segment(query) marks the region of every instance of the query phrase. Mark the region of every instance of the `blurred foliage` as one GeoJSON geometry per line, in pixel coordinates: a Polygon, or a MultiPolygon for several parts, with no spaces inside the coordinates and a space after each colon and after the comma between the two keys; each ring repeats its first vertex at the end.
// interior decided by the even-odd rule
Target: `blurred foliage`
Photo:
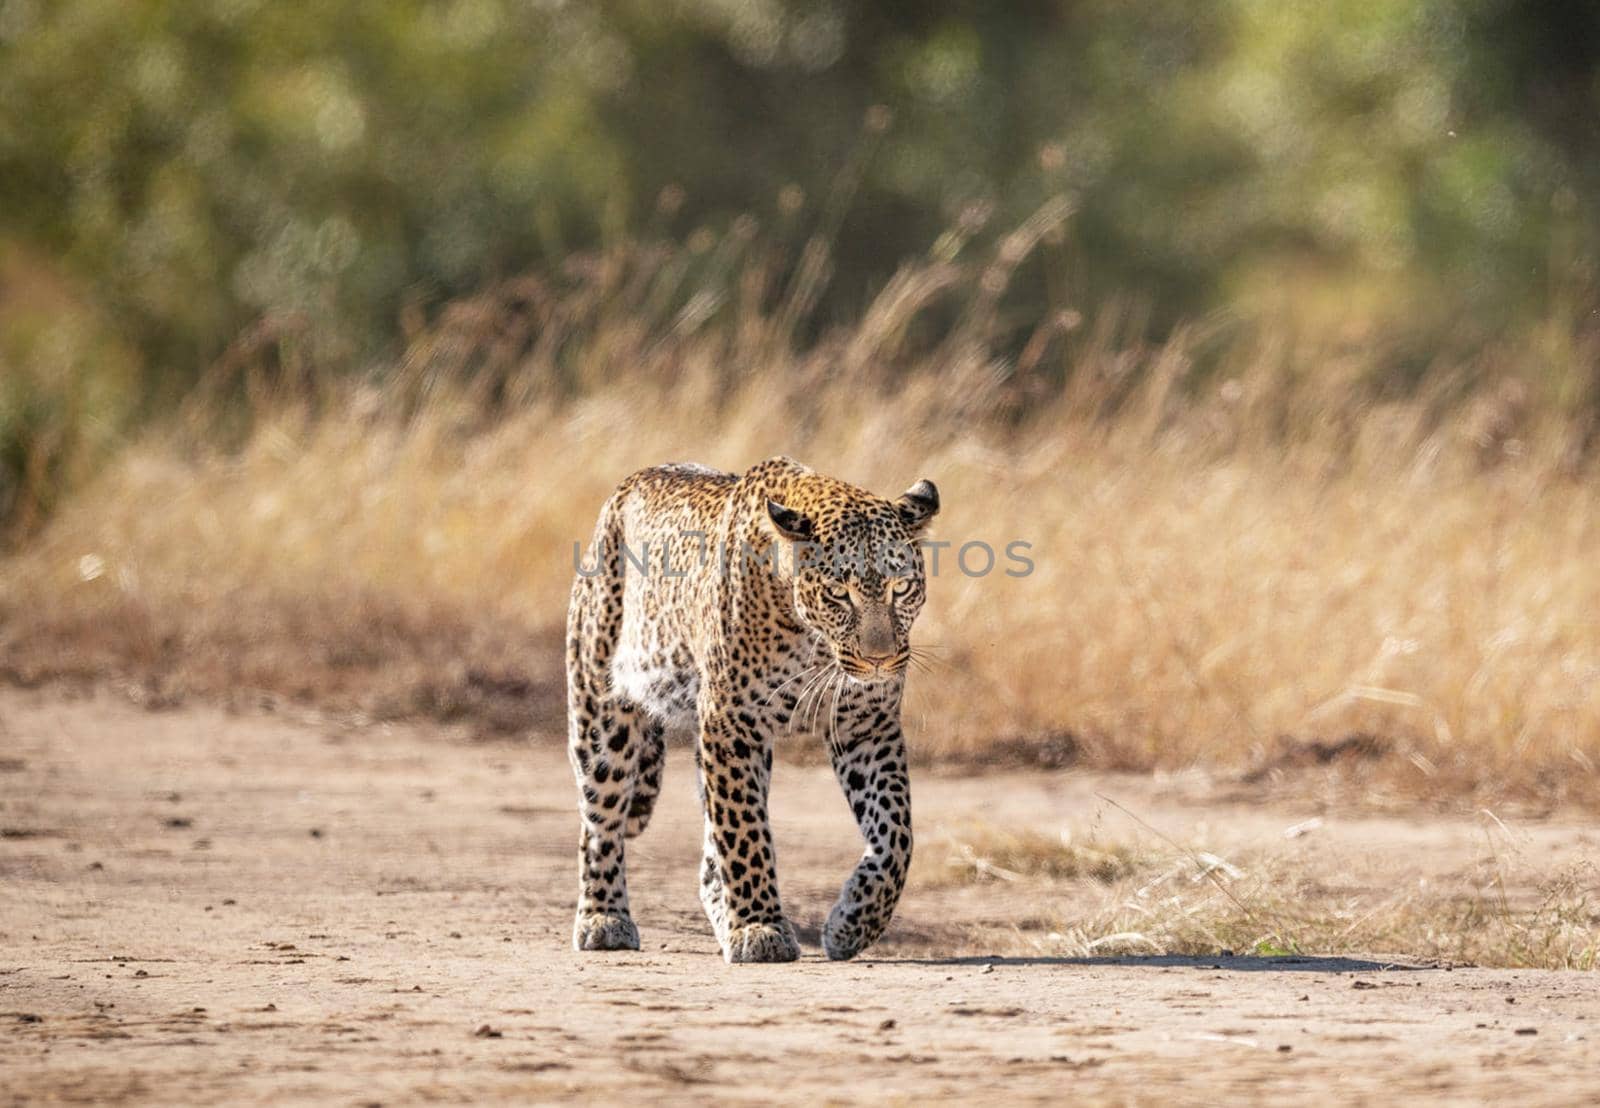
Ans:
{"type": "Polygon", "coordinates": [[[72,486],[115,445],[137,407],[137,360],[133,351],[113,338],[113,329],[105,319],[97,317],[87,299],[44,277],[48,271],[0,242],[0,523],[24,532],[43,520],[64,490],[72,486]]]}
{"type": "Polygon", "coordinates": [[[257,320],[303,337],[301,355],[323,366],[378,364],[417,313],[527,268],[554,269],[577,248],[757,219],[800,265],[809,236],[828,247],[812,261],[827,276],[807,327],[853,318],[902,261],[1020,221],[1053,194],[1071,195],[1077,213],[1060,238],[1009,285],[1018,336],[1048,307],[1087,310],[1118,296],[1146,304],[1140,328],[1155,337],[1196,312],[1278,317],[1395,344],[1392,373],[1417,373],[1440,344],[1477,344],[1592,313],[1600,184],[1600,8],[1583,0],[1332,0],[1316,5],[1250,0],[1020,0],[1002,5],[950,0],[851,5],[832,0],[393,0],[380,4],[249,0],[0,0],[0,244],[9,244],[10,288],[37,283],[72,291],[46,312],[6,313],[0,441],[91,403],[55,378],[99,347],[117,350],[93,392],[151,411],[179,398],[257,320]],[[122,388],[129,358],[141,388],[122,388]]]}

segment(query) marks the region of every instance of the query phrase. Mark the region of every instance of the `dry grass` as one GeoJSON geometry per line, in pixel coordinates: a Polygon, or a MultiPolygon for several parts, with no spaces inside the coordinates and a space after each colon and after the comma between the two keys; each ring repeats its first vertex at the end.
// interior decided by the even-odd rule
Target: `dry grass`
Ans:
{"type": "Polygon", "coordinates": [[[1555,866],[1489,847],[1463,872],[1406,875],[1387,884],[1351,883],[1287,851],[1255,848],[1224,858],[1198,847],[1151,840],[1076,842],[1070,837],[976,824],[942,832],[920,848],[911,881],[921,889],[978,884],[1001,887],[1014,927],[971,935],[971,941],[998,951],[1076,957],[1119,955],[1385,955],[1407,960],[1512,967],[1594,969],[1600,966],[1600,872],[1592,862],[1568,862],[1555,866]]]}
{"type": "MultiPolygon", "coordinates": [[[[917,635],[939,661],[912,681],[908,725],[922,756],[976,759],[1041,750],[1057,761],[1135,770],[1201,764],[1267,776],[1300,763],[1333,765],[1371,799],[1506,798],[1594,805],[1600,750],[1600,493],[1581,451],[1587,432],[1529,383],[1461,396],[1480,364],[1436,371],[1415,395],[1381,401],[1363,383],[1371,353],[1354,346],[1259,336],[1218,351],[1215,337],[1184,329],[1158,348],[1132,341],[1114,316],[1084,325],[1065,312],[1039,323],[1017,361],[999,359],[1004,279],[1063,213],[1050,211],[981,264],[931,260],[897,275],[856,324],[803,349],[790,338],[808,303],[806,267],[786,290],[737,232],[705,253],[616,251],[554,281],[508,284],[417,328],[407,357],[381,388],[330,385],[296,363],[289,335],[256,335],[181,420],[131,446],[34,541],[0,566],[0,662],[15,679],[107,674],[213,696],[253,689],[378,712],[431,711],[430,682],[458,704],[473,681],[552,695],[573,552],[615,481],[642,465],[687,458],[736,470],[780,451],[883,493],[930,476],[944,494],[937,539],[1029,542],[1036,572],[1023,578],[953,574],[947,550],[917,635]],[[212,416],[235,387],[251,402],[249,418],[212,416]],[[953,320],[936,343],[920,340],[931,317],[953,320]],[[1202,357],[1223,365],[1198,380],[1202,357]]],[[[554,716],[549,705],[503,715],[505,728],[554,716]]],[[[1566,355],[1592,365],[1593,342],[1566,355]]]]}
{"type": "Polygon", "coordinates": [[[973,884],[996,880],[1014,882],[1032,878],[1055,880],[1083,879],[1109,884],[1150,866],[1153,856],[1126,844],[1076,841],[1067,831],[1054,838],[1034,829],[1006,830],[987,825],[975,825],[944,833],[931,852],[918,853],[914,873],[920,884],[973,884]]]}

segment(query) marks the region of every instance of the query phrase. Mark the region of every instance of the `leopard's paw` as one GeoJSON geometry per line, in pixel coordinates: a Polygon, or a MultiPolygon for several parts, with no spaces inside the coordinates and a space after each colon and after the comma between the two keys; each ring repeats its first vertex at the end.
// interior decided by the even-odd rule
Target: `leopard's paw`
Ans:
{"type": "Polygon", "coordinates": [[[637,927],[626,913],[581,912],[576,917],[573,936],[574,949],[580,951],[637,950],[641,947],[637,927]]]}
{"type": "Polygon", "coordinates": [[[792,925],[786,920],[779,924],[752,924],[731,929],[728,933],[723,953],[728,963],[790,962],[799,959],[800,947],[792,925]]]}
{"type": "Polygon", "coordinates": [[[825,922],[821,932],[822,947],[829,960],[849,960],[871,943],[871,939],[860,922],[851,918],[855,913],[848,912],[842,905],[836,905],[825,922]]]}

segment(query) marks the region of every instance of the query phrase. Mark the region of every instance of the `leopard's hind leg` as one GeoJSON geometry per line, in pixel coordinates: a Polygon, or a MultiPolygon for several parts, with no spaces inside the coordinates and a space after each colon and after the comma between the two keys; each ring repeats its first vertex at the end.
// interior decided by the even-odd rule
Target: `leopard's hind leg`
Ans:
{"type": "Polygon", "coordinates": [[[641,834],[648,824],[660,792],[665,756],[665,728],[661,721],[648,718],[641,727],[639,753],[625,825],[625,837],[632,838],[641,834]]]}
{"type": "Polygon", "coordinates": [[[639,936],[629,910],[624,843],[635,798],[636,774],[644,730],[649,726],[629,700],[613,696],[595,702],[595,712],[582,714],[574,724],[569,752],[579,787],[580,832],[579,847],[579,893],[573,941],[577,950],[639,949],[639,936]]]}
{"type": "Polygon", "coordinates": [[[611,688],[610,673],[621,623],[622,577],[618,545],[610,533],[616,515],[608,503],[596,533],[597,572],[589,576],[581,572],[574,584],[567,631],[569,755],[579,792],[579,893],[572,941],[576,950],[639,949],[639,935],[629,912],[624,843],[634,801],[641,753],[655,727],[632,700],[611,688]]]}

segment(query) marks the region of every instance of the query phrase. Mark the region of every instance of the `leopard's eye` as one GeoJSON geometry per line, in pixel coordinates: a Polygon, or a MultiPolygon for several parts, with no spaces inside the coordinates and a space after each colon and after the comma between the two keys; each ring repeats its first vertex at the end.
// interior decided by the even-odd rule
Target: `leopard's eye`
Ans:
{"type": "Polygon", "coordinates": [[[914,582],[909,578],[899,578],[894,581],[891,587],[892,596],[903,596],[911,591],[914,582]]]}
{"type": "Polygon", "coordinates": [[[829,598],[838,601],[845,601],[849,599],[849,591],[847,587],[837,584],[829,584],[826,589],[826,593],[829,598]]]}

